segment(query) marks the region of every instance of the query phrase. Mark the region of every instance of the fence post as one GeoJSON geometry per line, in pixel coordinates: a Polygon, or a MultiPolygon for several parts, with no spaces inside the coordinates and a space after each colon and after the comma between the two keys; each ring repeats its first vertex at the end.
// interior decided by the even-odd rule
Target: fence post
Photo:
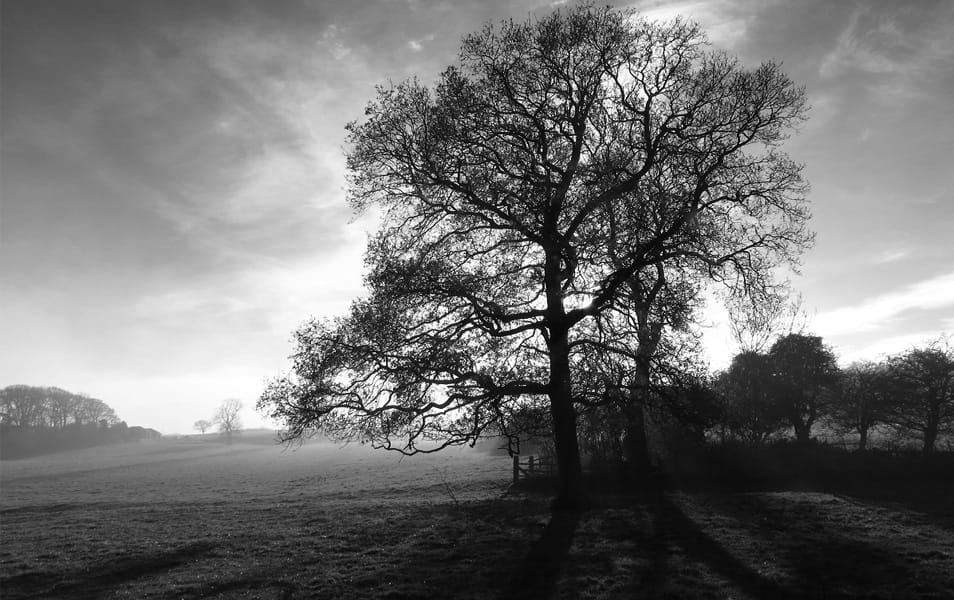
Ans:
{"type": "Polygon", "coordinates": [[[519,483],[519,455],[515,455],[512,457],[513,461],[513,482],[515,485],[519,483]]]}

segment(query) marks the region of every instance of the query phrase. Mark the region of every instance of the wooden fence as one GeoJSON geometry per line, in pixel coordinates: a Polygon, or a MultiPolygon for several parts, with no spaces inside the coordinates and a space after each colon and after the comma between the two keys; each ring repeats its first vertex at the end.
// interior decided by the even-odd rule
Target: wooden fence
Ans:
{"type": "Polygon", "coordinates": [[[555,461],[552,458],[529,455],[523,462],[518,454],[513,457],[513,483],[518,484],[522,478],[527,480],[537,478],[551,478],[555,476],[557,472],[555,461]]]}

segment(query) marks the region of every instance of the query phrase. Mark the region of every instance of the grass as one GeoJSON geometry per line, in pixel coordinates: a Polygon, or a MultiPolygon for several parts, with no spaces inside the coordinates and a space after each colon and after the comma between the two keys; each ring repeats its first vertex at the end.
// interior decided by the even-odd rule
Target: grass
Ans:
{"type": "Polygon", "coordinates": [[[162,442],[111,447],[5,463],[0,476],[0,598],[490,598],[949,598],[954,587],[954,503],[945,488],[814,491],[706,491],[603,495],[598,508],[582,513],[550,513],[546,495],[509,490],[510,459],[472,451],[455,451],[405,459],[360,448],[308,445],[295,452],[264,446],[162,442]]]}

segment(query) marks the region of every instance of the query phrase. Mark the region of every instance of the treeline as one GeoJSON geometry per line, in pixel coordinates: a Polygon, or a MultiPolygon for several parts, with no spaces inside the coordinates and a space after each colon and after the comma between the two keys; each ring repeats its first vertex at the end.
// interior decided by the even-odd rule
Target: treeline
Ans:
{"type": "Polygon", "coordinates": [[[864,450],[871,444],[872,434],[878,431],[883,439],[918,442],[923,453],[929,454],[937,450],[940,441],[954,434],[954,350],[944,338],[876,362],[863,361],[840,370],[833,353],[818,336],[790,334],[781,338],[766,352],[748,351],[736,355],[728,369],[714,377],[712,385],[717,404],[716,434],[723,441],[730,439],[757,445],[790,434],[803,445],[821,430],[827,438],[849,436],[855,440],[857,449],[864,450]]]}
{"type": "Polygon", "coordinates": [[[13,385],[0,390],[0,459],[12,459],[114,443],[158,438],[162,436],[155,430],[136,426],[130,427],[118,418],[114,410],[101,400],[54,387],[39,387],[23,385],[13,385]]]}
{"type": "MultiPolygon", "coordinates": [[[[797,457],[800,449],[829,445],[864,451],[872,447],[884,450],[918,449],[925,455],[951,449],[954,442],[954,351],[947,337],[876,362],[862,361],[841,369],[832,350],[817,336],[792,333],[780,337],[767,351],[751,350],[738,353],[725,370],[711,375],[688,375],[681,373],[650,383],[649,389],[620,395],[581,411],[578,432],[581,449],[596,462],[605,465],[628,463],[644,469],[664,456],[731,447],[758,456],[758,449],[780,444],[790,449],[779,452],[797,457]]],[[[524,409],[508,418],[509,429],[532,434],[535,440],[548,440],[550,423],[544,406],[524,409]]]]}
{"type": "MultiPolygon", "coordinates": [[[[817,336],[793,333],[781,337],[767,349],[739,352],[724,371],[708,375],[678,375],[652,383],[636,404],[630,395],[581,410],[578,434],[582,451],[589,457],[593,481],[616,481],[644,485],[655,470],[681,485],[704,484],[782,485],[876,481],[954,482],[954,350],[947,336],[875,362],[865,360],[840,369],[833,351],[817,336]]],[[[529,454],[550,453],[547,414],[543,409],[522,411],[507,420],[512,429],[535,434],[529,454]]]]}

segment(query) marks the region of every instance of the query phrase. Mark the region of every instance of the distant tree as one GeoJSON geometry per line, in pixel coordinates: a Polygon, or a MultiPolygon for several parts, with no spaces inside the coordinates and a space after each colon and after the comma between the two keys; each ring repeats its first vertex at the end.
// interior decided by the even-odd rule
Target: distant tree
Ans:
{"type": "Polygon", "coordinates": [[[62,389],[54,387],[45,388],[46,394],[45,402],[46,410],[46,425],[51,428],[56,429],[64,429],[75,417],[79,396],[62,389]]]}
{"type": "Polygon", "coordinates": [[[101,400],[81,394],[78,398],[74,417],[75,423],[104,423],[108,426],[117,424],[119,420],[114,410],[101,400]]]}
{"type": "Polygon", "coordinates": [[[926,454],[934,452],[939,433],[954,433],[954,348],[949,337],[942,337],[922,347],[913,349],[889,359],[887,372],[895,402],[890,422],[900,429],[920,435],[923,441],[922,451],[926,454]]]}
{"type": "Polygon", "coordinates": [[[16,458],[88,447],[117,442],[127,441],[125,424],[120,422],[112,408],[100,400],[58,388],[21,385],[12,385],[0,390],[0,454],[4,458],[16,458]]]}
{"type": "MultiPolygon", "coordinates": [[[[273,381],[258,406],[284,425],[290,439],[316,430],[410,453],[472,442],[522,402],[546,400],[560,477],[559,503],[579,506],[585,498],[577,434],[578,413],[593,390],[578,390],[584,354],[595,346],[615,353],[598,332],[621,321],[601,316],[628,310],[623,296],[639,272],[651,277],[658,265],[685,265],[692,273],[715,281],[755,284],[795,257],[809,241],[801,168],[778,148],[805,116],[805,94],[771,61],[749,70],[723,53],[710,51],[700,28],[684,22],[650,23],[634,13],[584,5],[539,18],[488,27],[463,39],[459,65],[446,69],[432,90],[413,80],[379,90],[360,123],[349,124],[350,199],[355,209],[379,208],[383,227],[368,245],[367,298],[354,303],[348,316],[331,323],[311,322],[298,331],[292,375],[273,381]],[[616,219],[618,235],[609,234],[609,215],[616,219]]],[[[631,345],[618,352],[628,362],[631,345]]]]}
{"type": "Polygon", "coordinates": [[[13,427],[20,427],[27,428],[40,426],[45,412],[45,391],[41,388],[23,385],[11,385],[0,390],[0,405],[4,424],[13,427]]]}
{"type": "Polygon", "coordinates": [[[827,414],[827,403],[831,398],[840,375],[835,355],[822,341],[821,337],[794,333],[781,338],[773,344],[768,354],[772,370],[772,384],[771,393],[781,412],[794,430],[797,442],[805,444],[810,441],[812,425],[821,417],[827,414]]]}
{"type": "Polygon", "coordinates": [[[213,422],[218,425],[220,431],[230,439],[233,433],[241,429],[241,421],[240,412],[244,406],[238,399],[225,399],[214,414],[213,422]]]}
{"type": "Polygon", "coordinates": [[[17,427],[61,429],[74,424],[94,423],[104,420],[111,424],[118,421],[113,409],[100,400],[81,394],[77,394],[55,387],[44,387],[20,385],[12,385],[0,390],[0,418],[5,425],[17,427]]]}
{"type": "Polygon", "coordinates": [[[876,426],[890,422],[893,408],[892,404],[894,397],[889,379],[887,364],[867,361],[855,363],[844,369],[830,408],[831,421],[843,430],[859,434],[858,450],[863,451],[867,449],[869,433],[876,426]]]}
{"type": "Polygon", "coordinates": [[[749,444],[762,444],[771,436],[781,430],[786,423],[782,410],[773,393],[773,366],[771,358],[767,355],[752,351],[745,351],[735,356],[727,369],[716,377],[714,387],[716,392],[721,398],[722,411],[721,422],[723,440],[730,436],[749,444]]]}
{"type": "Polygon", "coordinates": [[[194,428],[200,431],[202,435],[209,429],[214,425],[211,421],[203,419],[199,419],[194,424],[194,428]]]}

